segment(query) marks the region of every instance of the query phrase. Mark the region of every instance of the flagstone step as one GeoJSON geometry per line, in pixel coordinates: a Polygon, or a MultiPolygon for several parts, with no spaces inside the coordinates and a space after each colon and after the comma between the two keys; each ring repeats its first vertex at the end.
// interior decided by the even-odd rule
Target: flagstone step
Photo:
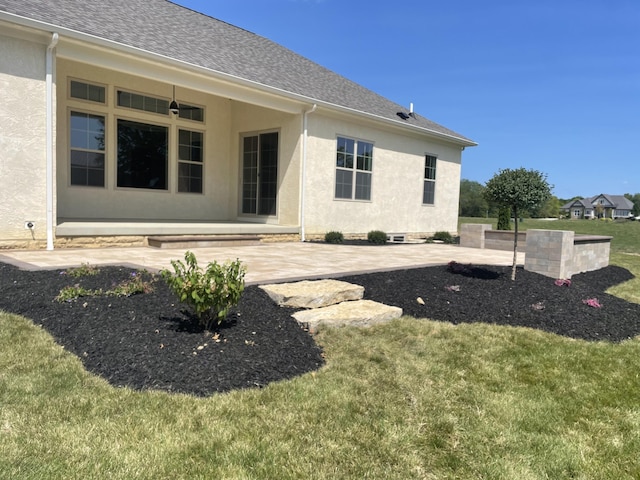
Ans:
{"type": "Polygon", "coordinates": [[[367,327],[372,325],[390,321],[402,316],[402,309],[369,300],[358,300],[344,302],[326,307],[299,311],[292,315],[298,322],[306,326],[311,333],[315,333],[320,325],[337,327],[346,326],[362,326],[367,327]]]}
{"type": "Polygon", "coordinates": [[[311,309],[324,307],[347,301],[358,300],[363,299],[364,287],[346,282],[330,279],[326,280],[304,281],[289,283],[262,285],[260,286],[278,305],[290,307],[311,309]]]}

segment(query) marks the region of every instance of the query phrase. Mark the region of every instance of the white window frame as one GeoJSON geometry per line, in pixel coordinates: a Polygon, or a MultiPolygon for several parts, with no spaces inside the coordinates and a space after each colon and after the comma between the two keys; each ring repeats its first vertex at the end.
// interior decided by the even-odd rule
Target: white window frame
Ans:
{"type": "Polygon", "coordinates": [[[334,199],[351,201],[370,202],[372,198],[374,152],[375,146],[374,142],[341,135],[336,137],[335,162],[334,199]],[[344,195],[338,196],[338,182],[339,176],[344,176],[350,174],[350,189],[349,196],[344,195]],[[353,143],[353,151],[348,151],[342,152],[339,150],[342,142],[347,143],[353,143]],[[363,184],[359,183],[359,179],[368,178],[364,191],[369,194],[363,197],[361,187],[363,184]],[[360,151],[361,146],[365,148],[370,145],[370,152],[364,151],[360,151]],[[340,155],[344,155],[345,162],[340,164],[340,155]],[[351,157],[351,165],[348,167],[346,159],[351,157]]]}
{"type": "Polygon", "coordinates": [[[422,200],[423,205],[431,206],[435,205],[436,192],[437,170],[438,156],[427,152],[424,157],[423,189],[422,200]],[[427,186],[430,185],[432,189],[431,202],[426,201],[427,186]],[[429,160],[433,160],[433,166],[428,164],[429,160]]]}

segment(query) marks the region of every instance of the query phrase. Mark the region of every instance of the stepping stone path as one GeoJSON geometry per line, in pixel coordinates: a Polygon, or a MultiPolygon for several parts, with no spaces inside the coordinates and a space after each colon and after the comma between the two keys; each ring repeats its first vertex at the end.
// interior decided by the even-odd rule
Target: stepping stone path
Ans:
{"type": "Polygon", "coordinates": [[[259,286],[279,305],[283,306],[308,309],[296,312],[292,315],[298,322],[306,326],[311,333],[315,333],[320,324],[335,326],[351,325],[356,326],[369,326],[373,324],[391,321],[402,316],[402,308],[389,306],[369,300],[362,300],[364,293],[364,287],[336,280],[318,280],[266,285],[259,286]]]}

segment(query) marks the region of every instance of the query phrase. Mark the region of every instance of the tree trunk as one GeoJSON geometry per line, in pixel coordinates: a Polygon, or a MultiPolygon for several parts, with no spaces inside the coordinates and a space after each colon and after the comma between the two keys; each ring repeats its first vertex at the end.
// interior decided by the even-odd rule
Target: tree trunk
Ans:
{"type": "Polygon", "coordinates": [[[515,219],[514,242],[513,258],[512,271],[511,280],[515,282],[516,274],[517,255],[518,235],[518,211],[517,207],[513,207],[513,211],[515,219]]]}

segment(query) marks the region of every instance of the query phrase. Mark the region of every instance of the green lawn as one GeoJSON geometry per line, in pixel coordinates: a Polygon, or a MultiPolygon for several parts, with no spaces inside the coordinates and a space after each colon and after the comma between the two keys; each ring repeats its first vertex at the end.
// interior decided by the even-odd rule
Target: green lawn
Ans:
{"type": "MultiPolygon", "coordinates": [[[[156,392],[143,393],[115,388],[84,371],[80,361],[56,344],[49,335],[25,318],[0,313],[0,479],[76,479],[131,478],[160,479],[366,479],[640,479],[640,337],[620,344],[582,342],[527,329],[477,325],[458,325],[406,318],[368,329],[323,329],[317,337],[326,354],[327,364],[320,371],[258,390],[238,391],[202,399],[156,392]]],[[[631,244],[628,253],[617,248],[611,260],[640,274],[640,252],[631,244]]],[[[623,285],[611,291],[631,298],[634,292],[623,285]]]]}

